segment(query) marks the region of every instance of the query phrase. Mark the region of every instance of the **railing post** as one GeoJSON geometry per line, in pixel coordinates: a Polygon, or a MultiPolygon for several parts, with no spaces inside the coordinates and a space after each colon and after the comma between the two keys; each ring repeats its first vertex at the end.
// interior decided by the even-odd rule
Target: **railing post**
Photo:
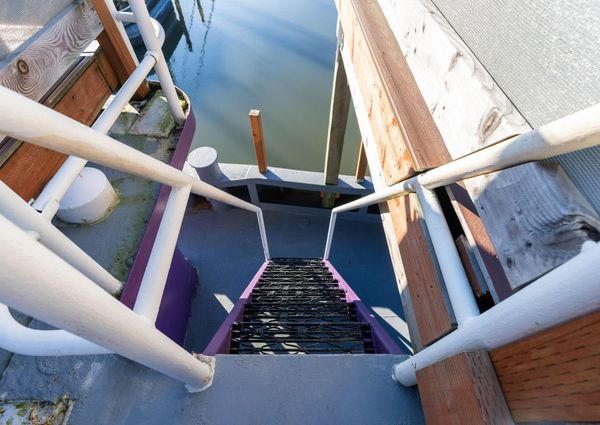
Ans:
{"type": "Polygon", "coordinates": [[[175,120],[178,124],[182,124],[185,120],[185,116],[169,70],[166,61],[162,52],[160,43],[157,37],[146,5],[144,0],[129,0],[130,7],[134,15],[141,35],[145,45],[149,53],[155,56],[156,60],[154,68],[159,80],[162,89],[175,120]]]}
{"type": "Polygon", "coordinates": [[[252,131],[253,140],[259,172],[263,174],[266,173],[267,169],[266,157],[264,145],[264,136],[263,131],[261,114],[259,110],[254,110],[254,109],[249,112],[249,118],[252,131]]]}
{"type": "Polygon", "coordinates": [[[96,285],[81,273],[36,241],[3,216],[0,216],[0,302],[10,306],[58,328],[63,329],[98,345],[188,384],[190,390],[199,391],[209,386],[212,380],[212,361],[196,358],[159,331],[146,319],[139,316],[96,285]]]}
{"type": "Polygon", "coordinates": [[[479,310],[465,271],[444,215],[436,195],[433,191],[423,187],[417,182],[415,187],[421,206],[428,231],[450,300],[455,317],[459,327],[469,320],[479,315],[479,310]]]}

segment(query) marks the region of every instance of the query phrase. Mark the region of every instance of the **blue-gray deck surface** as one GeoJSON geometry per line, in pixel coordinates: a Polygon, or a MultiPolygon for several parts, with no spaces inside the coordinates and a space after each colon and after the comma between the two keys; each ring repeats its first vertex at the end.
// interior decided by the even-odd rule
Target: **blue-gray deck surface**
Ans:
{"type": "MultiPolygon", "coordinates": [[[[393,382],[391,367],[405,357],[387,355],[287,356],[218,356],[214,385],[203,393],[188,395],[182,384],[149,369],[116,355],[78,357],[31,357],[14,355],[0,382],[0,400],[20,399],[56,401],[65,395],[75,401],[69,424],[286,424],[304,423],[353,424],[411,424],[424,422],[416,389],[406,389],[393,382]]],[[[255,214],[236,209],[219,212],[190,208],[183,223],[179,244],[185,254],[199,270],[200,282],[188,331],[187,348],[200,352],[226,316],[230,303],[234,303],[263,261],[255,214]]],[[[400,303],[382,229],[380,223],[348,220],[343,217],[338,220],[331,261],[367,304],[402,317],[400,303]]],[[[272,256],[319,257],[322,253],[327,227],[327,218],[266,211],[265,218],[272,256]]],[[[401,342],[400,337],[388,323],[383,324],[401,342]]],[[[84,244],[94,240],[90,238],[80,238],[84,244]]],[[[95,226],[88,226],[91,234],[95,226]]]]}
{"type": "MultiPolygon", "coordinates": [[[[180,232],[179,245],[183,253],[199,271],[200,280],[198,292],[193,304],[192,317],[186,339],[186,347],[199,353],[203,350],[264,260],[258,230],[255,214],[237,209],[221,211],[189,209],[180,232]]],[[[369,221],[351,219],[346,215],[339,215],[331,252],[331,262],[363,301],[374,310],[375,315],[400,346],[405,347],[409,344],[401,303],[381,222],[377,220],[369,221]]],[[[322,257],[328,225],[328,217],[302,215],[265,211],[265,224],[272,257],[322,257]]]]}

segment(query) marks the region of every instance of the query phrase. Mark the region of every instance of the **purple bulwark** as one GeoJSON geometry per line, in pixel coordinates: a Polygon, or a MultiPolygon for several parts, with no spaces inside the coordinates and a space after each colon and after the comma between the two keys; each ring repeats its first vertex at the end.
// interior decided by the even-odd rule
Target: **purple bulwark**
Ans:
{"type": "MultiPolygon", "coordinates": [[[[188,322],[191,312],[191,306],[198,282],[198,275],[196,270],[186,259],[177,247],[172,260],[156,323],[158,329],[178,344],[183,345],[188,322]]],[[[134,306],[140,286],[160,224],[171,188],[163,185],[160,190],[156,203],[149,220],[132,267],[121,296],[121,302],[130,308],[134,306]]],[[[190,110],[170,163],[175,168],[182,169],[189,151],[196,126],[195,117],[190,105],[190,110]]]]}
{"type": "MultiPolygon", "coordinates": [[[[338,283],[339,288],[345,291],[346,303],[353,303],[356,307],[356,311],[359,321],[370,324],[376,354],[407,354],[396,343],[383,328],[368,308],[359,298],[329,261],[325,260],[323,262],[338,283]]],[[[257,272],[236,303],[233,309],[219,328],[203,352],[205,355],[228,354],[230,349],[230,345],[232,326],[235,322],[241,320],[245,304],[251,301],[253,291],[270,262],[266,261],[257,272]]]]}

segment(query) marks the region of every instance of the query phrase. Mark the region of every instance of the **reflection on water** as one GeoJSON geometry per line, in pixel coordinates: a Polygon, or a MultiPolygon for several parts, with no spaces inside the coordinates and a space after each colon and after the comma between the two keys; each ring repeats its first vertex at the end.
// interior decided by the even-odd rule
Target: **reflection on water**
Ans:
{"type": "MultiPolygon", "coordinates": [[[[167,39],[164,48],[175,82],[190,95],[198,123],[194,146],[208,145],[217,148],[222,162],[255,163],[248,113],[250,109],[260,109],[262,113],[268,160],[269,165],[318,171],[323,169],[326,135],[336,40],[336,10],[332,0],[173,0],[176,17],[166,29],[167,39]]],[[[348,130],[342,172],[352,173],[355,165],[359,135],[352,117],[348,130]]]]}

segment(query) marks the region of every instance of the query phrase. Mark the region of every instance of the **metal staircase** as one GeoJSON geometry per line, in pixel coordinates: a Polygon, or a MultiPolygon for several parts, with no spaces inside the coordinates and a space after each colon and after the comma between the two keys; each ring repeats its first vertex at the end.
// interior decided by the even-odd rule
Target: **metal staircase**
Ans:
{"type": "Polygon", "coordinates": [[[207,348],[206,354],[354,354],[399,353],[399,348],[384,331],[366,307],[328,262],[320,259],[277,258],[267,262],[259,271],[207,348]]]}

